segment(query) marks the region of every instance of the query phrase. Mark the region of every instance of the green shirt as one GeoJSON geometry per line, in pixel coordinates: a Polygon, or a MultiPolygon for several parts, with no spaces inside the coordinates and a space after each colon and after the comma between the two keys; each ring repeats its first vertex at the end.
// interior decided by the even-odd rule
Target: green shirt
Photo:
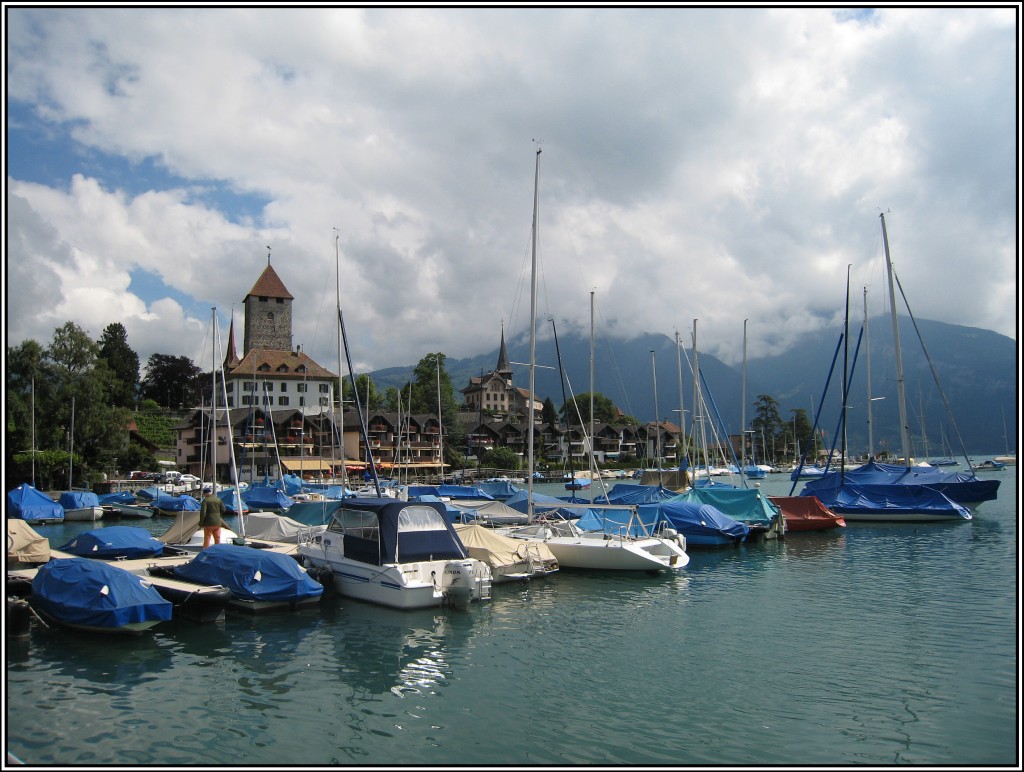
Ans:
{"type": "Polygon", "coordinates": [[[202,502],[200,510],[200,525],[203,527],[220,527],[224,526],[223,516],[226,512],[226,507],[223,501],[215,495],[211,494],[205,498],[202,502]]]}

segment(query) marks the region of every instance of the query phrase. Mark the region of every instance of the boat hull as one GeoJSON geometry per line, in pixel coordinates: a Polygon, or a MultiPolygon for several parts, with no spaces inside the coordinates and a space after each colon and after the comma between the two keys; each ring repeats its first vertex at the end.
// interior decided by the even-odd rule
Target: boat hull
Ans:
{"type": "Polygon", "coordinates": [[[65,509],[64,516],[64,521],[78,521],[93,522],[102,519],[104,512],[101,506],[90,506],[81,508],[69,509],[65,509]]]}
{"type": "Polygon", "coordinates": [[[321,550],[300,546],[299,553],[310,575],[322,583],[332,582],[336,592],[346,597],[392,608],[409,610],[448,605],[462,606],[476,600],[485,600],[490,597],[491,573],[486,565],[474,559],[429,561],[410,563],[377,565],[358,562],[339,555],[326,554],[321,550]],[[458,575],[452,573],[457,566],[462,570],[458,575]]]}

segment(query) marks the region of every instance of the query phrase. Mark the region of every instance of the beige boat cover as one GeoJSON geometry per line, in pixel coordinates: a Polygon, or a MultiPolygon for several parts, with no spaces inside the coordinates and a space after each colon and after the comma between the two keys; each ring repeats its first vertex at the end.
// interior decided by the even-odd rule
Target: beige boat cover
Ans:
{"type": "Polygon", "coordinates": [[[283,515],[265,512],[252,512],[245,516],[245,535],[249,538],[286,543],[297,543],[300,534],[325,530],[327,526],[323,525],[309,526],[283,515]]]}
{"type": "Polygon", "coordinates": [[[157,538],[163,543],[173,545],[187,544],[193,535],[199,530],[200,516],[200,511],[184,511],[176,513],[175,522],[170,528],[157,538]]]}
{"type": "Polygon", "coordinates": [[[7,563],[23,563],[42,564],[48,562],[51,556],[51,551],[49,540],[35,532],[29,524],[22,519],[7,519],[7,563]]]}
{"type": "Polygon", "coordinates": [[[529,560],[528,549],[537,558],[546,562],[557,562],[547,545],[534,541],[527,541],[504,536],[486,527],[472,524],[454,524],[454,529],[472,557],[486,563],[492,567],[499,566],[510,566],[529,560]]]}

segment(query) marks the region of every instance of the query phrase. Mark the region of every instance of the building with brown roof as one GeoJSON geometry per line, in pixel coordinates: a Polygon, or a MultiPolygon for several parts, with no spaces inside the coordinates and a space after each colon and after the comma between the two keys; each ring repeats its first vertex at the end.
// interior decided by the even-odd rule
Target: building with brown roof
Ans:
{"type": "Polygon", "coordinates": [[[330,411],[335,401],[334,389],[337,375],[320,365],[292,344],[292,305],[294,298],[271,265],[268,255],[267,266],[244,299],[244,335],[242,357],[238,357],[235,346],[234,321],[231,322],[224,366],[228,408],[258,406],[268,410],[299,410],[305,414],[317,414],[330,411]]]}

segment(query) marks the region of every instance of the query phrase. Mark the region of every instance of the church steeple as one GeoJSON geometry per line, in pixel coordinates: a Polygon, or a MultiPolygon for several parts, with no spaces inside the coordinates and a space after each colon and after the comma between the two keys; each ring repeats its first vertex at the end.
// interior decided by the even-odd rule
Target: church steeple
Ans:
{"type": "Polygon", "coordinates": [[[511,382],[513,372],[509,362],[502,323],[501,334],[501,338],[498,361],[494,372],[504,378],[507,382],[511,382]]]}
{"type": "Polygon", "coordinates": [[[233,310],[229,328],[229,332],[227,344],[227,352],[224,363],[224,369],[229,372],[239,366],[241,361],[237,355],[234,334],[234,327],[233,310]]]}

